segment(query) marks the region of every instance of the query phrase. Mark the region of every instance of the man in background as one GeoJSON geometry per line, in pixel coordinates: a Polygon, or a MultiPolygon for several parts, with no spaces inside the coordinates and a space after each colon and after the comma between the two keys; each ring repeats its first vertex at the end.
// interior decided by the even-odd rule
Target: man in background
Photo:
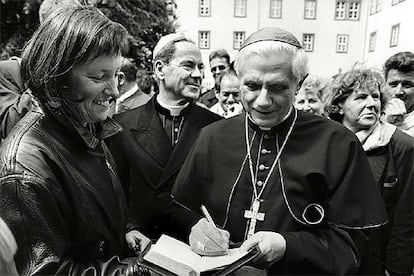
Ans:
{"type": "Polygon", "coordinates": [[[216,97],[216,93],[220,84],[220,78],[222,74],[230,69],[230,57],[228,53],[225,49],[217,49],[219,50],[212,51],[209,56],[210,69],[213,76],[216,85],[205,93],[200,96],[199,102],[203,104],[209,108],[218,102],[216,97]]]}
{"type": "Polygon", "coordinates": [[[391,98],[384,111],[384,117],[386,121],[394,124],[403,131],[412,136],[414,136],[414,53],[410,52],[400,52],[388,58],[388,59],[385,63],[384,68],[384,72],[386,80],[386,86],[387,92],[391,98]]]}
{"type": "Polygon", "coordinates": [[[127,58],[123,58],[121,68],[118,77],[118,88],[120,96],[116,101],[115,109],[115,113],[118,114],[126,111],[140,106],[146,103],[151,99],[152,95],[144,93],[138,86],[136,80],[137,72],[137,68],[133,62],[127,58]]]}
{"type": "Polygon", "coordinates": [[[240,94],[240,83],[238,77],[234,71],[230,70],[231,71],[225,72],[221,75],[220,82],[218,88],[216,92],[216,97],[218,102],[210,108],[210,112],[211,111],[225,118],[229,118],[237,115],[242,112],[243,108],[240,102],[241,101],[240,94]]]}

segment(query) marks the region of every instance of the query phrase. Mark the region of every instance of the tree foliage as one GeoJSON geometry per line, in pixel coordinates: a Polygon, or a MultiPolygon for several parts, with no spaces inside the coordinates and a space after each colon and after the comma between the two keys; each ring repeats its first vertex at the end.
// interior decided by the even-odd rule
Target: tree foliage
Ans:
{"type": "MultiPolygon", "coordinates": [[[[120,23],[125,26],[131,36],[131,48],[129,57],[134,59],[137,65],[142,68],[147,70],[151,70],[151,53],[160,37],[174,31],[174,23],[169,20],[165,0],[93,0],[89,1],[95,5],[112,20],[120,23]]],[[[1,50],[0,55],[0,59],[5,59],[13,55],[20,55],[20,50],[23,48],[24,42],[28,40],[39,23],[38,11],[42,0],[0,0],[1,5],[0,12],[1,18],[0,27],[1,37],[0,44],[1,50]]]]}

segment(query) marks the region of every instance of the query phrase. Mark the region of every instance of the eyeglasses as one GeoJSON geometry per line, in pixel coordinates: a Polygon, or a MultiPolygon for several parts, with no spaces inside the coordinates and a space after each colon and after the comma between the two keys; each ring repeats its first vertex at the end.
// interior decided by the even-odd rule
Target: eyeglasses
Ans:
{"type": "Polygon", "coordinates": [[[224,65],[217,65],[219,66],[212,67],[211,70],[212,73],[216,72],[217,70],[222,71],[226,69],[226,66],[224,65]]]}

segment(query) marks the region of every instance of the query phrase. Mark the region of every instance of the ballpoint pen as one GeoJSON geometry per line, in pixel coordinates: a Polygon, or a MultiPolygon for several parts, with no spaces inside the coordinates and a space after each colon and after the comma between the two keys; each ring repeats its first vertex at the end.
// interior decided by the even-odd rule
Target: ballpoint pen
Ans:
{"type": "MultiPolygon", "coordinates": [[[[220,232],[213,220],[211,216],[204,205],[201,205],[201,210],[205,218],[207,219],[208,223],[210,223],[220,236],[224,239],[223,235],[220,232]]],[[[225,247],[227,254],[229,254],[229,249],[225,247]]]]}

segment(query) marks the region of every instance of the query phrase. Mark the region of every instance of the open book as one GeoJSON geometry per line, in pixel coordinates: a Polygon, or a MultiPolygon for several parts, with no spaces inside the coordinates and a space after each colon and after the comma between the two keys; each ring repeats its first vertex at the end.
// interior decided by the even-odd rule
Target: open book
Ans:
{"type": "Polygon", "coordinates": [[[222,269],[239,261],[242,261],[241,265],[255,257],[249,252],[240,252],[239,248],[230,249],[230,254],[222,256],[201,256],[193,252],[188,245],[167,235],[162,235],[156,243],[152,245],[148,252],[144,257],[145,261],[152,263],[178,275],[200,275],[200,273],[213,270],[222,269]]]}

